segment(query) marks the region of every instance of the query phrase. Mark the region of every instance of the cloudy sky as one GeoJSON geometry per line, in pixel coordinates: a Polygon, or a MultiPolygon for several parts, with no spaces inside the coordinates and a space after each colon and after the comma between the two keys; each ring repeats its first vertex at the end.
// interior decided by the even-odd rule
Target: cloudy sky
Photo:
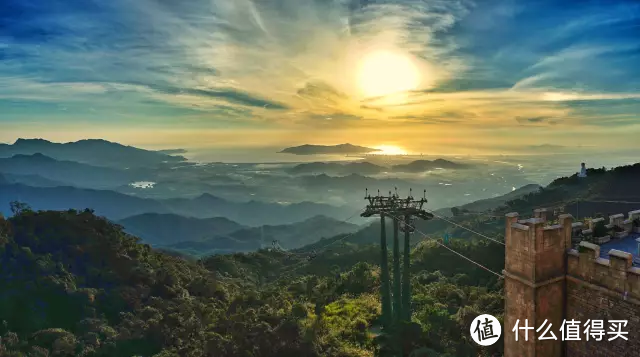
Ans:
{"type": "Polygon", "coordinates": [[[587,146],[605,150],[639,147],[640,127],[640,2],[632,1],[416,0],[0,0],[0,141],[11,142],[19,137],[43,137],[57,142],[97,137],[147,147],[240,147],[285,146],[305,143],[326,144],[398,145],[410,151],[502,151],[537,145],[587,146]]]}

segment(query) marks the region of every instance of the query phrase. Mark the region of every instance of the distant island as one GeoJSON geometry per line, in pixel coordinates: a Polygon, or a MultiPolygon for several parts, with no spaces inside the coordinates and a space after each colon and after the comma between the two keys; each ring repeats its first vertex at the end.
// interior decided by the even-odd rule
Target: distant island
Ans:
{"type": "Polygon", "coordinates": [[[347,143],[346,144],[332,145],[327,146],[323,145],[308,145],[308,144],[299,146],[286,148],[278,153],[285,153],[297,155],[325,155],[329,154],[332,155],[363,154],[382,151],[377,149],[354,145],[347,143]]]}

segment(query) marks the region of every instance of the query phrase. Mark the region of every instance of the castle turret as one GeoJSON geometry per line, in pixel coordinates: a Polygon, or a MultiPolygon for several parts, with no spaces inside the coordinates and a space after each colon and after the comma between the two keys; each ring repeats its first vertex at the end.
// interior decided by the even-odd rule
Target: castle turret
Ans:
{"type": "Polygon", "coordinates": [[[558,216],[560,224],[547,227],[548,211],[544,209],[534,211],[534,218],[518,221],[518,213],[511,213],[506,215],[505,239],[506,251],[504,277],[505,275],[505,312],[504,325],[505,357],[561,357],[563,348],[559,332],[564,316],[564,310],[566,259],[566,251],[571,245],[573,216],[569,215],[558,216]],[[551,336],[551,331],[558,339],[540,340],[539,337],[544,333],[544,337],[551,336]],[[547,320],[541,332],[535,331],[547,320]],[[544,332],[551,323],[550,332],[544,332]],[[533,327],[533,329],[520,329],[524,327],[533,327]],[[516,323],[518,328],[513,332],[516,323]]]}

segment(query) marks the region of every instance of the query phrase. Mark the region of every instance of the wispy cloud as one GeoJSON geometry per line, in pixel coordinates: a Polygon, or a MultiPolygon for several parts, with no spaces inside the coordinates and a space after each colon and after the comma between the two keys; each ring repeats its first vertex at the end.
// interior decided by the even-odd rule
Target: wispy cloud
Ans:
{"type": "Polygon", "coordinates": [[[388,0],[370,1],[348,0],[234,0],[196,0],[185,3],[156,0],[125,1],[121,0],[6,0],[0,18],[6,33],[0,36],[0,110],[4,110],[3,123],[33,120],[55,126],[56,121],[120,121],[128,126],[158,123],[175,126],[211,124],[242,128],[251,125],[304,132],[310,127],[318,129],[316,135],[337,135],[329,128],[350,130],[351,134],[377,126],[420,129],[424,123],[442,130],[478,130],[531,127],[554,126],[554,130],[570,132],[569,126],[600,126],[608,120],[611,126],[629,126],[636,122],[640,95],[640,47],[637,40],[640,7],[637,2],[618,0],[606,5],[544,1],[534,4],[511,0],[472,1],[464,0],[388,0]],[[417,90],[388,97],[363,99],[355,76],[361,58],[375,49],[390,49],[412,58],[421,72],[421,86],[417,90]]]}

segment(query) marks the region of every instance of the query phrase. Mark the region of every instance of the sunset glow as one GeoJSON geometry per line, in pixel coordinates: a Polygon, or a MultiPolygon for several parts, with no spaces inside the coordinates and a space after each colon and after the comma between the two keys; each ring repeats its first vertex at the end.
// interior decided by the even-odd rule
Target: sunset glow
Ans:
{"type": "Polygon", "coordinates": [[[393,142],[412,152],[435,151],[463,153],[520,151],[536,145],[555,144],[570,147],[588,145],[602,149],[635,148],[640,127],[640,70],[637,59],[639,4],[633,0],[573,3],[545,0],[531,4],[522,0],[470,1],[315,1],[262,1],[192,0],[187,7],[175,2],[144,1],[134,6],[124,0],[75,2],[9,0],[0,15],[8,25],[0,39],[0,143],[12,142],[19,137],[40,137],[67,141],[96,136],[133,145],[174,148],[286,147],[300,142],[329,143],[393,142]]]}
{"type": "Polygon", "coordinates": [[[409,58],[395,53],[384,51],[380,51],[367,54],[360,65],[358,79],[358,83],[361,91],[367,97],[377,97],[416,89],[420,82],[420,74],[417,68],[409,58]]]}
{"type": "Polygon", "coordinates": [[[379,145],[381,146],[375,146],[374,148],[382,151],[376,152],[376,154],[385,155],[406,155],[407,153],[408,152],[400,147],[392,145],[379,145]]]}

